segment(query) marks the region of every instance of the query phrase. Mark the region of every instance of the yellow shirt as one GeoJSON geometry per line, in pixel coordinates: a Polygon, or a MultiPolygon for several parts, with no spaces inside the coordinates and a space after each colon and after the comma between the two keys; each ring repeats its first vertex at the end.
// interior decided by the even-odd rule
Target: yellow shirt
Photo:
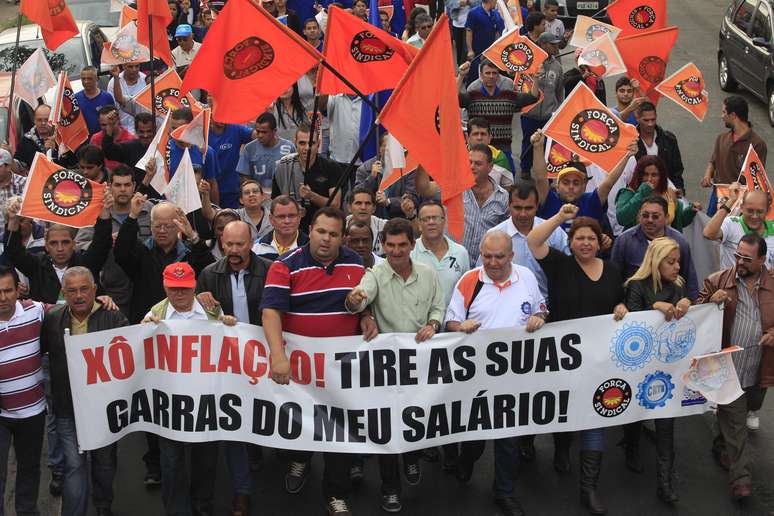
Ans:
{"type": "Polygon", "coordinates": [[[70,308],[71,328],[71,335],[79,335],[86,334],[87,330],[88,322],[90,315],[97,311],[101,307],[95,300],[91,311],[83,321],[79,321],[73,314],[70,308]]]}

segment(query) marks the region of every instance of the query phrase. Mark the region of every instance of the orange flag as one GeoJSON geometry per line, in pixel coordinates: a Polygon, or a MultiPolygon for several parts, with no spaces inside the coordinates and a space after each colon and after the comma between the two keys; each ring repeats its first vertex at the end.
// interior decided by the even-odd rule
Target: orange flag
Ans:
{"type": "MultiPolygon", "coordinates": [[[[533,88],[534,80],[532,76],[521,73],[516,73],[514,79],[514,90],[520,93],[527,93],[531,94],[533,88]]],[[[536,102],[523,106],[520,110],[521,113],[525,113],[541,102],[544,98],[542,90],[538,89],[538,98],[536,102]]]]}
{"type": "Polygon", "coordinates": [[[655,87],[657,91],[690,112],[695,118],[701,122],[704,118],[708,107],[708,94],[705,88],[705,83],[701,72],[695,64],[691,63],[687,63],[673,74],[655,87]]]}
{"type": "Polygon", "coordinates": [[[655,104],[661,96],[655,88],[664,78],[670,53],[678,37],[678,27],[670,27],[627,37],[619,37],[616,41],[616,45],[628,70],[628,76],[632,79],[637,79],[640,84],[640,90],[655,104]]]}
{"type": "MultiPolygon", "coordinates": [[[[333,5],[328,11],[328,18],[323,53],[327,62],[334,68],[345,72],[348,80],[362,93],[367,94],[394,88],[400,80],[418,51],[415,47],[406,44],[382,30],[356,17],[333,5]]],[[[323,94],[356,93],[327,68],[321,66],[318,71],[317,80],[317,92],[323,94]]]]}
{"type": "Polygon", "coordinates": [[[129,6],[128,5],[124,5],[121,10],[119,22],[119,27],[122,28],[127,24],[133,21],[137,21],[137,11],[129,6]]]}
{"type": "Polygon", "coordinates": [[[483,56],[489,60],[504,72],[516,73],[533,74],[539,70],[542,64],[549,55],[528,38],[519,34],[517,30],[504,35],[492,44],[488,49],[483,52],[483,56]]]}
{"type": "Polygon", "coordinates": [[[547,138],[545,145],[545,159],[548,177],[553,178],[571,161],[580,161],[586,165],[590,165],[591,162],[577,155],[573,155],[571,151],[551,138],[547,138]]]}
{"type": "Polygon", "coordinates": [[[623,122],[598,100],[585,83],[580,82],[557,110],[543,129],[545,134],[558,142],[572,152],[597,164],[605,171],[610,171],[621,161],[627,152],[627,145],[638,136],[637,129],[632,125],[623,122]]]}
{"type": "Polygon", "coordinates": [[[593,18],[581,15],[576,17],[576,23],[574,28],[572,37],[569,44],[578,48],[584,48],[595,40],[609,33],[611,37],[614,41],[621,32],[620,28],[602,22],[593,18]]]}
{"type": "Polygon", "coordinates": [[[201,150],[203,159],[206,158],[206,151],[208,144],[208,136],[211,117],[209,107],[198,113],[190,123],[182,125],[172,132],[170,136],[174,139],[197,147],[201,150]]]}
{"type": "Polygon", "coordinates": [[[583,65],[588,66],[593,73],[598,77],[603,78],[625,73],[627,68],[612,38],[609,34],[605,34],[586,46],[582,51],[578,57],[578,65],[583,65]]]}
{"type": "Polygon", "coordinates": [[[79,34],[79,30],[71,12],[63,0],[21,0],[20,11],[31,21],[40,26],[42,34],[46,47],[52,51],[56,50],[62,43],[79,34]]]}
{"type": "Polygon", "coordinates": [[[135,101],[150,111],[152,110],[152,103],[154,103],[158,116],[165,116],[167,112],[173,111],[178,108],[187,107],[192,109],[195,115],[201,110],[201,105],[195,100],[191,94],[182,95],[181,90],[182,82],[174,68],[170,68],[159,76],[155,82],[155,98],[153,101],[151,97],[150,85],[147,86],[134,97],[135,101]]]}
{"type": "Polygon", "coordinates": [[[660,29],[666,26],[667,16],[666,0],[618,0],[608,6],[607,12],[615,26],[622,29],[621,36],[624,37],[660,29]]]}
{"type": "Polygon", "coordinates": [[[455,75],[456,68],[453,58],[448,20],[445,13],[436,24],[420,52],[411,64],[379,116],[379,120],[423,167],[440,187],[442,200],[448,209],[449,232],[458,239],[462,236],[464,225],[462,193],[473,185],[473,177],[469,167],[469,157],[462,130],[455,75]]]}
{"type": "Polygon", "coordinates": [[[101,64],[121,65],[132,63],[139,63],[148,62],[150,59],[149,49],[143,45],[140,44],[137,38],[137,27],[135,23],[129,23],[122,28],[116,33],[111,42],[104,43],[101,58],[101,64]]]}
{"type": "Polygon", "coordinates": [[[169,67],[174,67],[174,63],[169,45],[167,34],[167,27],[173,20],[171,13],[169,9],[167,0],[137,0],[137,37],[139,42],[150,49],[150,30],[149,23],[152,23],[153,41],[153,48],[154,58],[157,57],[163,60],[169,67]]]}
{"type": "Polygon", "coordinates": [[[49,160],[41,153],[36,153],[23,191],[20,215],[23,216],[78,228],[93,226],[102,208],[106,185],[89,180],[75,171],[66,169],[49,160]]]}
{"type": "Polygon", "coordinates": [[[766,220],[774,220],[774,203],[772,203],[772,189],[762,162],[751,144],[743,163],[739,178],[739,182],[745,185],[748,191],[755,190],[762,190],[767,194],[769,205],[769,210],[766,216],[766,220]]]}
{"type": "Polygon", "coordinates": [[[321,55],[303,39],[286,26],[280,23],[259,5],[258,0],[229,0],[208,31],[208,35],[188,69],[182,88],[183,93],[195,88],[205,89],[214,98],[213,117],[222,123],[239,123],[254,119],[295,82],[322,59],[321,55]]]}
{"type": "Polygon", "coordinates": [[[65,72],[60,72],[53,108],[50,113],[49,119],[55,126],[56,141],[74,153],[81,144],[88,140],[89,133],[86,123],[68,78],[65,72]]]}

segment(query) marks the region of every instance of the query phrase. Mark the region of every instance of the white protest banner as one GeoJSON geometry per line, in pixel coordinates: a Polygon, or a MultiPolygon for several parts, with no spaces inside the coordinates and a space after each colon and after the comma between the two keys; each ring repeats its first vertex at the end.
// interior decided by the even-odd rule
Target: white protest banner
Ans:
{"type": "Polygon", "coordinates": [[[549,324],[531,335],[520,328],[479,331],[473,334],[443,333],[418,346],[412,334],[385,334],[366,344],[361,337],[309,338],[285,334],[293,378],[288,386],[277,385],[269,376],[269,350],[261,328],[242,324],[230,328],[216,321],[164,321],[65,338],[65,345],[80,447],[87,450],[105,446],[134,431],[144,431],[187,442],[237,440],[276,448],[358,453],[397,453],[468,440],[615,426],[644,419],[686,416],[707,410],[707,400],[685,388],[682,376],[690,367],[691,357],[720,350],[722,313],[714,303],[693,308],[679,321],[666,322],[660,311],[630,313],[619,323],[609,315],[549,324]]]}

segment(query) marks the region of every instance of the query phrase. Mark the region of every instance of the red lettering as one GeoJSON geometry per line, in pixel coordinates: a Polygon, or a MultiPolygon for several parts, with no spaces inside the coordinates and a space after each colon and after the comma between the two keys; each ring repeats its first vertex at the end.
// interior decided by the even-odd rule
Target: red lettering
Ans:
{"type": "Polygon", "coordinates": [[[308,385],[311,381],[311,365],[309,355],[300,350],[295,350],[290,354],[291,374],[294,381],[302,385],[308,385]]]}
{"type": "Polygon", "coordinates": [[[184,373],[191,373],[193,358],[198,356],[198,350],[192,346],[199,341],[198,336],[188,335],[184,335],[182,338],[181,370],[184,373]]]}
{"type": "Polygon", "coordinates": [[[267,370],[266,353],[264,345],[260,342],[256,340],[250,340],[246,342],[245,346],[243,362],[243,370],[246,375],[252,378],[259,378],[265,375],[267,370]]]}
{"type": "Polygon", "coordinates": [[[170,335],[168,342],[165,335],[157,335],[158,369],[173,372],[177,372],[177,335],[170,335]]]}
{"type": "Polygon", "coordinates": [[[144,349],[145,369],[148,370],[155,368],[155,356],[153,346],[153,337],[145,338],[143,342],[144,349]]]}
{"type": "Polygon", "coordinates": [[[316,386],[324,388],[325,386],[325,353],[314,353],[315,374],[316,376],[316,386]]]}
{"type": "Polygon", "coordinates": [[[125,341],[113,343],[109,348],[108,354],[111,372],[114,377],[120,380],[126,379],[132,375],[135,369],[132,350],[130,345],[125,341]]]}
{"type": "Polygon", "coordinates": [[[216,368],[211,359],[211,336],[207,335],[203,335],[201,338],[201,372],[215,372],[216,368]]]}
{"type": "Polygon", "coordinates": [[[241,374],[239,354],[239,347],[238,338],[231,336],[224,336],[223,339],[217,372],[230,372],[236,374],[241,374]]]}
{"type": "Polygon", "coordinates": [[[93,349],[83,349],[82,353],[86,362],[87,370],[87,386],[97,382],[98,377],[100,382],[109,382],[111,379],[104,363],[104,347],[100,347],[93,349]]]}

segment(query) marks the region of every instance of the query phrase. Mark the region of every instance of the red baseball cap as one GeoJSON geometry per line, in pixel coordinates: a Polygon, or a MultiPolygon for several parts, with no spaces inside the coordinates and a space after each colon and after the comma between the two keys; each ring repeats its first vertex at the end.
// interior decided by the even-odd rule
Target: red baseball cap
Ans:
{"type": "Polygon", "coordinates": [[[169,265],[164,269],[163,276],[163,286],[172,288],[176,287],[181,288],[195,288],[196,284],[195,272],[189,264],[184,262],[177,262],[169,265]]]}

